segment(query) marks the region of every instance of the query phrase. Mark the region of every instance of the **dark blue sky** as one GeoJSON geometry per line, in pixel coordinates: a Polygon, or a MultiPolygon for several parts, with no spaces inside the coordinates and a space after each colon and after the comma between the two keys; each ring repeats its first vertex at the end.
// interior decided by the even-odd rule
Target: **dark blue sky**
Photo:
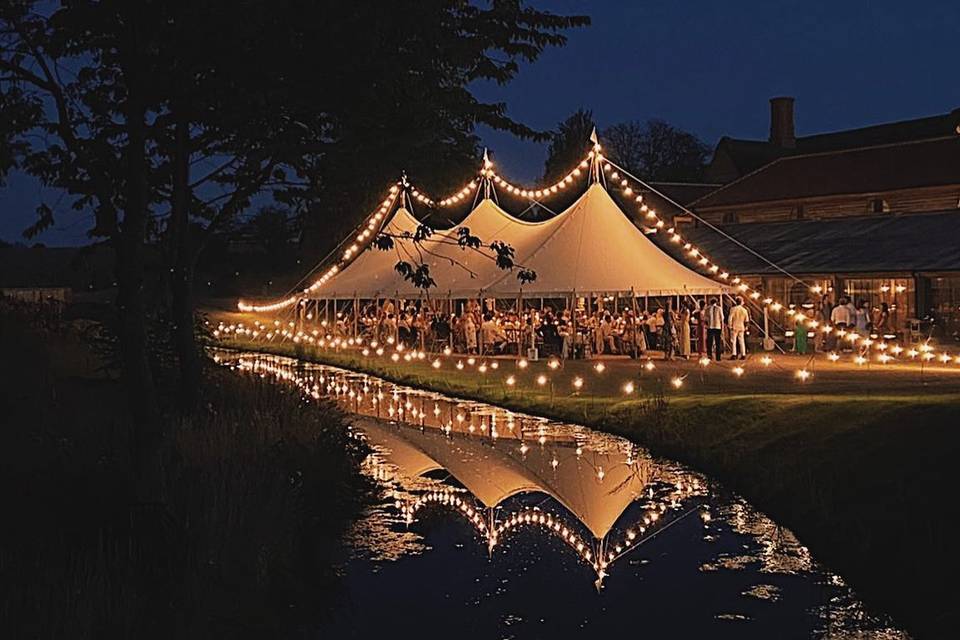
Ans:
{"type": "MultiPolygon", "coordinates": [[[[839,0],[828,2],[781,0],[722,2],[699,0],[643,2],[535,0],[537,6],[561,13],[583,13],[592,16],[593,26],[572,32],[567,48],[548,51],[536,64],[524,68],[515,82],[505,87],[485,86],[477,88],[482,99],[506,101],[512,116],[537,128],[550,128],[580,106],[592,109],[600,127],[625,120],[660,118],[696,133],[712,146],[721,135],[765,139],[769,128],[769,98],[776,95],[795,95],[797,135],[855,127],[946,112],[960,106],[960,1],[839,0]]],[[[507,135],[482,130],[483,141],[491,148],[504,175],[523,181],[534,180],[542,171],[546,146],[518,141],[507,135]]],[[[15,177],[0,193],[0,238],[14,241],[31,221],[40,194],[35,184],[15,177]]],[[[62,212],[55,227],[37,239],[51,245],[83,243],[90,218],[70,211],[62,212]]]]}

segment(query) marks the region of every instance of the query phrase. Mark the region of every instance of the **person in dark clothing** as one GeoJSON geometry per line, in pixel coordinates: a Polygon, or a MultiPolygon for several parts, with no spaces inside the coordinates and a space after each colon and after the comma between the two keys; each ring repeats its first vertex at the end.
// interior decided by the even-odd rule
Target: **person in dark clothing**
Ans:
{"type": "Polygon", "coordinates": [[[668,300],[666,308],[663,314],[664,323],[661,332],[662,346],[665,360],[673,360],[675,338],[675,322],[674,313],[672,307],[672,301],[668,300]]]}

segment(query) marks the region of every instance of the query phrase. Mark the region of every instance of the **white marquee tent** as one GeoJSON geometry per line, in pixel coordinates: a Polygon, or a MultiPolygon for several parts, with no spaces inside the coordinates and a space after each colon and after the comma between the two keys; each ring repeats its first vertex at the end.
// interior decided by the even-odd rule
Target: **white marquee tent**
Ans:
{"type": "MultiPolygon", "coordinates": [[[[564,297],[574,295],[629,293],[639,296],[696,295],[715,294],[725,290],[724,286],[684,266],[658,247],[626,217],[601,184],[594,184],[566,210],[551,219],[536,223],[526,222],[509,215],[490,199],[484,199],[459,225],[436,233],[417,247],[411,239],[395,238],[395,248],[387,252],[368,247],[355,261],[312,294],[316,298],[365,299],[388,298],[419,298],[423,293],[394,270],[398,260],[428,264],[436,286],[430,294],[451,299],[538,297],[564,297]],[[463,248],[456,243],[461,228],[485,242],[501,241],[515,248],[514,263],[537,272],[534,282],[522,283],[516,278],[517,270],[503,271],[497,267],[491,250],[463,248]]],[[[384,230],[395,236],[414,233],[418,223],[406,209],[398,209],[384,230]]]]}

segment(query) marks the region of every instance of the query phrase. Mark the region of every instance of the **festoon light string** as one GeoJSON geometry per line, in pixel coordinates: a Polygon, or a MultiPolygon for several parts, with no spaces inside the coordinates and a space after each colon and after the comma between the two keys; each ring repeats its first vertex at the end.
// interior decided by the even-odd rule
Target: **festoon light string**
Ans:
{"type": "MultiPolygon", "coordinates": [[[[901,354],[926,362],[936,359],[945,364],[952,362],[960,364],[960,357],[944,352],[937,355],[928,342],[909,348],[883,338],[835,328],[799,312],[790,305],[766,295],[709,258],[702,248],[685,239],[675,225],[671,226],[643,201],[643,189],[649,190],[683,211],[699,220],[728,240],[738,245],[793,280],[806,286],[815,294],[823,293],[819,285],[811,286],[715,226],[602,155],[600,143],[593,138],[593,147],[576,166],[555,183],[537,188],[520,187],[509,182],[496,173],[486,153],[477,179],[472,179],[452,195],[436,200],[403,179],[390,187],[389,193],[375,212],[358,228],[356,236],[337,262],[327,269],[322,276],[300,292],[305,295],[315,291],[333,277],[364,249],[375,236],[401,193],[407,191],[412,200],[430,206],[450,207],[463,202],[486,181],[505,190],[509,194],[536,201],[559,193],[596,167],[598,180],[605,174],[613,184],[617,185],[625,197],[632,198],[651,227],[667,232],[671,242],[682,246],[684,257],[720,283],[775,312],[787,307],[786,315],[796,318],[798,322],[825,335],[835,331],[838,338],[847,340],[852,345],[878,352],[877,360],[883,364],[893,361],[901,354]]],[[[294,306],[304,295],[294,294],[271,304],[255,305],[238,302],[240,311],[271,312],[294,306]]],[[[797,371],[797,378],[804,382],[812,374],[805,369],[797,371]]],[[[855,364],[862,365],[870,361],[861,354],[854,356],[855,364]]],[[[276,332],[285,339],[296,337],[290,332],[283,330],[276,332]]],[[[840,358],[836,353],[831,353],[828,358],[834,362],[840,358]]],[[[336,339],[328,337],[325,343],[333,345],[336,339]]],[[[673,382],[676,389],[682,386],[682,380],[673,382]]]]}

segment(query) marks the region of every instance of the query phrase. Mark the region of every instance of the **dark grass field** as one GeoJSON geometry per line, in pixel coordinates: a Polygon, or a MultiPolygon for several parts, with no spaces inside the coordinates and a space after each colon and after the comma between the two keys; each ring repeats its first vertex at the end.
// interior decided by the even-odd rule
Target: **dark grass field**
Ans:
{"type": "MultiPolygon", "coordinates": [[[[1,313],[0,343],[6,375],[0,396],[0,498],[4,511],[0,533],[0,628],[6,638],[71,638],[272,637],[317,624],[335,609],[338,579],[334,569],[341,534],[375,490],[358,471],[363,452],[346,433],[347,418],[332,405],[306,405],[291,391],[213,367],[207,372],[201,410],[185,416],[170,409],[174,404],[164,389],[164,420],[171,436],[165,458],[165,493],[162,505],[138,505],[131,492],[130,439],[134,429],[126,414],[123,394],[113,373],[100,368],[106,361],[70,328],[35,327],[22,315],[1,313]]],[[[161,382],[174,386],[169,374],[161,372],[161,382]]]]}

